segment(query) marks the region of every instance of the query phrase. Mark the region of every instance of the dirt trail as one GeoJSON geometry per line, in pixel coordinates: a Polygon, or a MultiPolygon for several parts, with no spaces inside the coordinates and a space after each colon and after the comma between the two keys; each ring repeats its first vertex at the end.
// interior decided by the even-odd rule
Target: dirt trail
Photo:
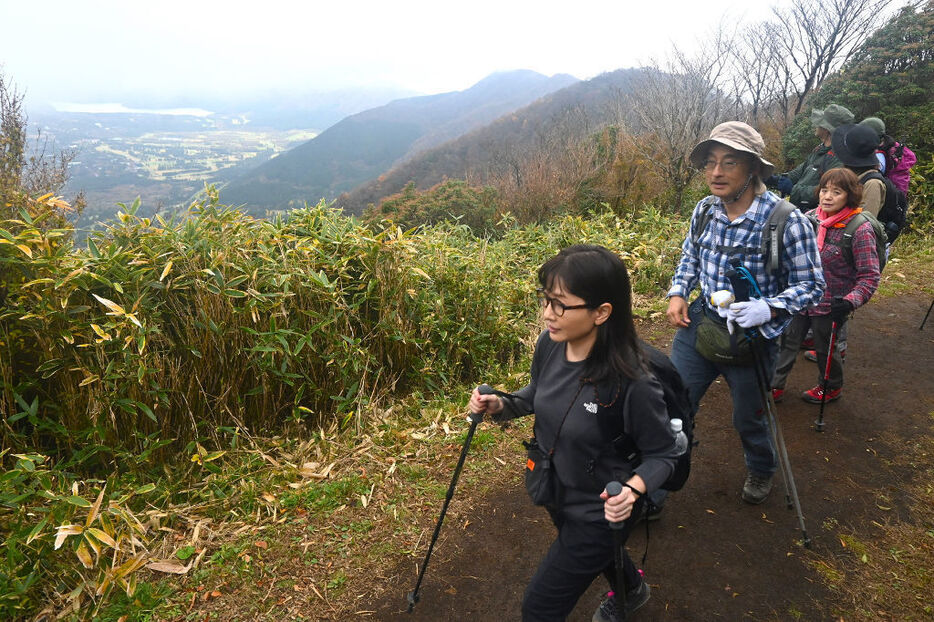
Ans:
{"type": "MultiPolygon", "coordinates": [[[[777,407],[812,544],[811,552],[802,547],[795,511],[786,508],[784,490],[779,480],[767,502],[753,507],[739,500],[744,470],[739,440],[729,423],[729,397],[724,382],[715,383],[702,403],[697,422],[698,441],[691,478],[684,490],[671,496],[660,521],[652,523],[645,572],[654,593],[633,620],[833,620],[829,594],[813,565],[818,556],[841,553],[837,530],[906,515],[901,484],[915,474],[895,471],[888,465],[901,439],[931,432],[928,414],[934,407],[934,321],[919,332],[918,327],[930,300],[912,296],[874,300],[851,321],[843,398],[825,407],[826,432],[819,434],[812,429],[819,407],[802,402],[796,395],[816,383],[816,366],[800,357],[788,382],[785,400],[777,407]]],[[[459,620],[490,621],[519,620],[522,592],[554,534],[544,512],[529,503],[518,476],[505,467],[503,487],[481,502],[466,528],[461,523],[447,523],[421,588],[421,601],[409,615],[404,597],[414,586],[413,564],[409,559],[390,575],[378,579],[386,590],[379,601],[364,604],[370,619],[420,621],[459,620]]],[[[605,587],[599,578],[572,613],[571,622],[588,622],[605,587]]],[[[645,548],[645,530],[640,527],[629,541],[629,551],[638,564],[645,548]]]]}

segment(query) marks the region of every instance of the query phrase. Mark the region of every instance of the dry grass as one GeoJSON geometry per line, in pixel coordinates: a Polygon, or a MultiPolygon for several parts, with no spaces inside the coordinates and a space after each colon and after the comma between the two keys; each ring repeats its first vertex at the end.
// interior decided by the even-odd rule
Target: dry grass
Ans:
{"type": "Polygon", "coordinates": [[[876,501],[881,510],[889,510],[889,519],[882,523],[874,520],[857,530],[849,529],[838,532],[840,547],[832,557],[819,560],[814,567],[839,596],[837,619],[852,622],[876,620],[931,620],[934,616],[934,565],[934,482],[931,477],[934,473],[934,411],[929,420],[930,435],[918,437],[906,446],[902,438],[882,437],[882,441],[897,448],[893,469],[916,474],[909,485],[901,490],[900,496],[907,507],[903,512],[894,512],[887,497],[881,495],[876,501]]]}
{"type": "MultiPolygon", "coordinates": [[[[362,434],[344,434],[301,444],[289,451],[270,446],[267,459],[279,463],[279,474],[291,473],[292,481],[264,491],[269,503],[263,513],[246,520],[217,521],[188,512],[163,539],[161,553],[168,560],[185,547],[192,547],[195,560],[186,575],[170,581],[175,592],[167,606],[160,606],[160,619],[216,619],[269,620],[292,619],[338,620],[365,613],[362,604],[380,598],[383,588],[381,578],[398,571],[399,558],[411,561],[413,587],[418,566],[422,562],[465,438],[464,410],[455,405],[434,405],[409,415],[388,411],[374,417],[362,434]],[[360,484],[350,492],[332,493],[335,506],[324,511],[309,500],[313,490],[323,490],[327,483],[350,481],[360,484]]],[[[479,427],[450,505],[435,556],[449,533],[463,527],[493,486],[516,484],[521,474],[520,441],[528,435],[528,422],[521,422],[502,431],[485,423],[479,427]]]]}

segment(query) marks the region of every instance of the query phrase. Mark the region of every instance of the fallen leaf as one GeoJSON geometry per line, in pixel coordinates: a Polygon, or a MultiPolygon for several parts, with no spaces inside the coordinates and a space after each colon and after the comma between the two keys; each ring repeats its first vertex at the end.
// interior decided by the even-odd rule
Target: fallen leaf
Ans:
{"type": "Polygon", "coordinates": [[[259,540],[254,543],[254,546],[261,549],[266,550],[268,547],[267,541],[259,540]]]}
{"type": "Polygon", "coordinates": [[[191,567],[191,563],[185,566],[168,562],[153,562],[146,564],[146,568],[158,572],[183,575],[188,573],[191,567]]]}

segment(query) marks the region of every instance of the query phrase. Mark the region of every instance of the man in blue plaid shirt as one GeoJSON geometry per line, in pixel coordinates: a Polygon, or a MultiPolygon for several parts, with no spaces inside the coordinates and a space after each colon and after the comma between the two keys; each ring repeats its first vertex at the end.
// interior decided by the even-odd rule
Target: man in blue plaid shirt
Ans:
{"type": "Polygon", "coordinates": [[[696,205],[691,221],[691,229],[682,246],[682,256],[669,289],[667,317],[672,325],[679,328],[673,341],[671,359],[685,380],[695,412],[704,393],[715,379],[722,374],[730,388],[733,406],[733,424],[742,441],[747,473],[741,496],[747,503],[761,504],[770,492],[777,461],[753,367],[747,364],[730,364],[704,357],[697,348],[697,327],[702,319],[756,329],[761,333],[766,359],[766,377],[771,379],[778,351],[778,338],[794,314],[819,302],[825,285],[814,229],[800,210],[792,209],[784,224],[776,270],[770,270],[762,242],[769,218],[781,200],[761,182],[772,173],[774,166],[762,157],[764,142],[758,132],[743,122],[727,122],[714,127],[709,138],[696,146],[690,156],[692,164],[703,171],[711,194],[696,205]],[[732,288],[726,275],[733,257],[738,257],[759,285],[763,297],[720,307],[711,302],[712,293],[732,288]],[[698,285],[702,294],[689,306],[688,296],[698,285]],[[703,231],[695,229],[702,220],[703,231]]]}

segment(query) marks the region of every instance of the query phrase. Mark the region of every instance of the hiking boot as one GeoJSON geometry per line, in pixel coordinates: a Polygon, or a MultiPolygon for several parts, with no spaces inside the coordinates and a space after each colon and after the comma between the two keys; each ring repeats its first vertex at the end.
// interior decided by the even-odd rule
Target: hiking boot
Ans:
{"type": "Polygon", "coordinates": [[[628,619],[630,615],[638,609],[648,601],[651,595],[651,591],[649,585],[643,580],[639,586],[627,591],[624,608],[624,614],[621,618],[613,592],[609,592],[605,595],[604,599],[592,617],[592,622],[615,622],[628,619]]]}
{"type": "Polygon", "coordinates": [[[650,501],[648,501],[643,506],[636,520],[636,523],[643,521],[653,522],[659,520],[661,517],[663,506],[656,505],[650,501]]]}
{"type": "MultiPolygon", "coordinates": [[[[801,398],[810,403],[821,404],[823,389],[819,384],[811,389],[802,393],[801,398]]],[[[825,403],[833,401],[841,397],[842,388],[836,389],[828,389],[824,398],[825,403]]]]}
{"type": "Polygon", "coordinates": [[[772,396],[774,403],[778,403],[782,401],[785,393],[784,389],[772,388],[772,396]]]}
{"type": "Polygon", "coordinates": [[[801,341],[800,349],[809,350],[814,348],[814,341],[812,337],[808,337],[801,341]]]}
{"type": "Polygon", "coordinates": [[[663,506],[658,506],[653,503],[649,503],[645,505],[645,510],[643,514],[644,520],[650,522],[658,521],[661,517],[663,506]]]}
{"type": "Polygon", "coordinates": [[[748,503],[753,504],[760,504],[766,499],[772,488],[772,475],[762,475],[749,472],[745,481],[742,493],[742,499],[748,503]]]}

